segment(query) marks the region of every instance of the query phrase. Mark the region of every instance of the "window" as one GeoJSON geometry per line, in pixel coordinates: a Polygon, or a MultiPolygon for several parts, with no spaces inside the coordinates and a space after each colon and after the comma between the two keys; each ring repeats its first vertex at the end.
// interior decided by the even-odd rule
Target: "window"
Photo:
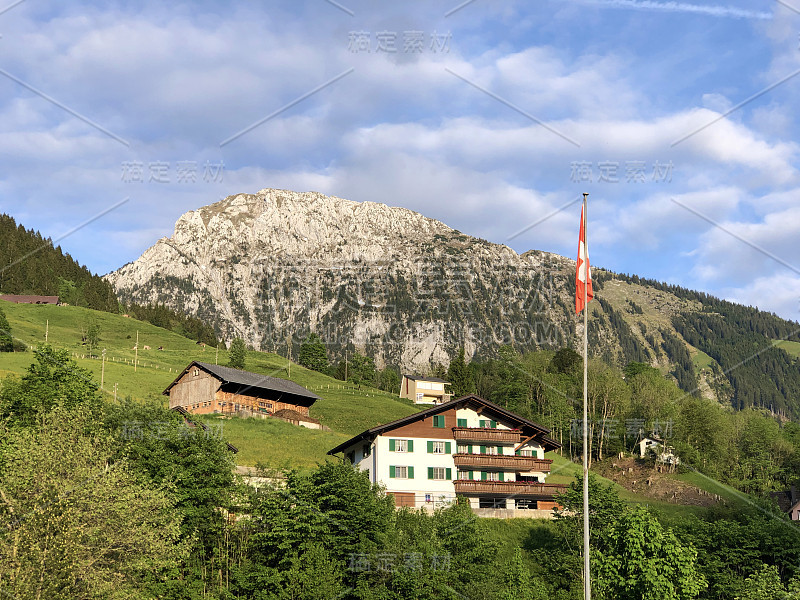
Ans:
{"type": "Polygon", "coordinates": [[[480,453],[483,454],[494,455],[498,454],[497,449],[499,448],[496,446],[481,446],[480,449],[480,453]]]}
{"type": "Polygon", "coordinates": [[[486,481],[504,481],[504,472],[492,472],[482,471],[481,474],[481,480],[486,481]]]}
{"type": "Polygon", "coordinates": [[[457,419],[457,426],[466,428],[468,426],[467,423],[467,419],[465,418],[461,418],[457,419]]]}
{"type": "Polygon", "coordinates": [[[451,442],[435,441],[427,441],[427,449],[428,453],[441,454],[451,454],[451,442]]]}
{"type": "Polygon", "coordinates": [[[193,371],[193,376],[195,377],[199,376],[200,372],[201,371],[197,368],[194,368],[193,371]]]}
{"type": "Polygon", "coordinates": [[[491,428],[496,429],[497,427],[497,423],[496,421],[488,420],[480,420],[480,427],[483,428],[491,428]]]}
{"type": "Polygon", "coordinates": [[[457,447],[457,453],[462,454],[472,454],[471,447],[467,445],[463,445],[459,444],[457,447]]]}
{"type": "Polygon", "coordinates": [[[449,468],[439,467],[428,467],[428,479],[435,480],[448,480],[452,478],[451,471],[453,471],[449,468]]]}
{"type": "Polygon", "coordinates": [[[438,428],[444,428],[445,426],[445,417],[442,415],[435,415],[437,416],[433,416],[433,427],[438,428]]]}
{"type": "Polygon", "coordinates": [[[389,466],[390,473],[389,474],[390,478],[405,479],[414,479],[414,466],[389,466]]]}
{"type": "Polygon", "coordinates": [[[393,439],[389,439],[389,450],[392,452],[413,452],[413,440],[393,439]]]}
{"type": "Polygon", "coordinates": [[[352,464],[356,463],[355,462],[355,453],[356,452],[352,451],[346,454],[347,458],[350,462],[352,464]]]}
{"type": "Polygon", "coordinates": [[[522,456],[531,457],[535,456],[535,451],[531,449],[523,449],[515,451],[517,456],[522,456]]]}
{"type": "Polygon", "coordinates": [[[506,508],[506,498],[479,498],[479,508],[506,508]]]}
{"type": "Polygon", "coordinates": [[[459,470],[458,473],[458,479],[463,480],[471,480],[473,479],[473,475],[472,471],[459,470]]]}
{"type": "Polygon", "coordinates": [[[362,450],[363,455],[365,458],[370,456],[370,445],[368,444],[364,444],[362,450]]]}

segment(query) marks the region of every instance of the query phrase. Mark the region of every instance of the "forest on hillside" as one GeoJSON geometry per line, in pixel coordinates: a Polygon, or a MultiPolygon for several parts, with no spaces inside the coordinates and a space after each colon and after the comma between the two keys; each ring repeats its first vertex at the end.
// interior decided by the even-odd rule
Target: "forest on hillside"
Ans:
{"type": "Polygon", "coordinates": [[[0,294],[48,295],[58,296],[61,303],[114,313],[125,313],[135,318],[169,330],[189,338],[211,345],[218,343],[216,334],[212,325],[195,317],[177,312],[162,305],[120,305],[111,285],[101,277],[92,273],[58,246],[54,246],[52,240],[44,237],[37,231],[27,229],[8,215],[0,213],[0,238],[4,243],[0,247],[0,294]]]}

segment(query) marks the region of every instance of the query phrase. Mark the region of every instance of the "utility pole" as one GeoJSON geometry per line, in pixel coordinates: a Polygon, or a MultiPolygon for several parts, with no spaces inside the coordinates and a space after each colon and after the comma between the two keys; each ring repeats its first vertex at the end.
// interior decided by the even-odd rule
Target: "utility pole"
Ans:
{"type": "Polygon", "coordinates": [[[104,348],[102,352],[101,367],[101,383],[100,390],[102,391],[104,388],[104,370],[106,355],[106,349],[104,348]]]}
{"type": "Polygon", "coordinates": [[[291,334],[287,334],[287,376],[291,378],[291,334]]]}
{"type": "Polygon", "coordinates": [[[218,357],[219,345],[219,341],[216,347],[215,361],[215,365],[218,365],[218,357]]]}
{"type": "Polygon", "coordinates": [[[137,369],[138,357],[139,333],[137,329],[136,339],[135,350],[134,371],[136,372],[137,369]]]}
{"type": "Polygon", "coordinates": [[[348,378],[348,364],[347,351],[345,351],[345,382],[347,382],[348,378]]]}

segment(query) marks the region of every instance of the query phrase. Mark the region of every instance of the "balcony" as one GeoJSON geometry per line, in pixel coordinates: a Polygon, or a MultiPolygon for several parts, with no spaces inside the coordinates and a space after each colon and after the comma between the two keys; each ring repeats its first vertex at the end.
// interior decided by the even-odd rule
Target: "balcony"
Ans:
{"type": "Polygon", "coordinates": [[[521,437],[521,431],[517,430],[486,428],[473,428],[455,427],[453,430],[453,437],[458,442],[468,442],[502,444],[519,444],[521,437]]]}
{"type": "Polygon", "coordinates": [[[552,460],[548,459],[539,459],[534,457],[501,455],[477,454],[455,454],[453,457],[455,466],[460,468],[471,467],[477,469],[486,469],[516,471],[531,471],[549,473],[552,460]]]}
{"type": "Polygon", "coordinates": [[[461,480],[453,481],[456,494],[503,496],[526,497],[534,497],[541,500],[553,500],[555,496],[566,491],[566,486],[562,484],[551,484],[531,482],[508,482],[461,480]]]}

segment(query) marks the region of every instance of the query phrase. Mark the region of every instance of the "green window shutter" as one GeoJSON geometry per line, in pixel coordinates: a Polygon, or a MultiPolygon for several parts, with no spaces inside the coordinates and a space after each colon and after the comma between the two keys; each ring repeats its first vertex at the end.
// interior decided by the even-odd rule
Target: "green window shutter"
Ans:
{"type": "Polygon", "coordinates": [[[413,466],[409,466],[407,467],[408,479],[414,479],[414,468],[413,466]]]}
{"type": "Polygon", "coordinates": [[[451,454],[451,442],[445,442],[445,453],[447,454],[451,454]]]}
{"type": "Polygon", "coordinates": [[[469,475],[468,476],[469,480],[473,480],[473,471],[469,471],[469,475]]]}
{"type": "Polygon", "coordinates": [[[519,456],[521,455],[520,452],[521,452],[520,450],[516,450],[515,452],[515,456],[519,456]]]}
{"type": "Polygon", "coordinates": [[[446,468],[446,478],[447,480],[451,480],[452,479],[452,475],[451,468],[446,468]]]}
{"type": "Polygon", "coordinates": [[[433,441],[429,441],[431,440],[427,441],[427,453],[433,453],[433,441]]]}
{"type": "Polygon", "coordinates": [[[499,455],[503,455],[504,453],[504,448],[501,446],[497,446],[497,454],[499,455]]]}
{"type": "Polygon", "coordinates": [[[432,467],[428,467],[427,469],[428,479],[433,479],[433,469],[432,467]]]}
{"type": "Polygon", "coordinates": [[[501,472],[499,474],[499,481],[504,481],[504,474],[505,473],[501,472]]]}
{"type": "Polygon", "coordinates": [[[480,420],[479,422],[479,426],[482,428],[486,427],[486,421],[484,420],[480,420]]]}
{"type": "Polygon", "coordinates": [[[471,455],[473,452],[473,445],[469,444],[471,445],[468,445],[468,450],[471,455]]]}
{"type": "Polygon", "coordinates": [[[486,454],[486,447],[485,445],[481,445],[480,448],[480,454],[486,454]]]}
{"type": "Polygon", "coordinates": [[[466,428],[467,426],[467,419],[465,419],[459,418],[461,419],[457,419],[457,426],[466,428]]]}
{"type": "Polygon", "coordinates": [[[389,442],[389,450],[391,451],[395,451],[395,439],[390,439],[389,442]]]}
{"type": "Polygon", "coordinates": [[[487,474],[485,471],[481,471],[481,480],[484,481],[487,479],[487,474]]]}
{"type": "Polygon", "coordinates": [[[497,428],[497,422],[495,421],[490,421],[490,427],[494,429],[497,428]]]}
{"type": "Polygon", "coordinates": [[[389,477],[391,478],[395,478],[395,466],[390,466],[389,469],[389,477]]]}
{"type": "Polygon", "coordinates": [[[413,440],[407,440],[407,451],[409,452],[413,452],[413,440]]]}

